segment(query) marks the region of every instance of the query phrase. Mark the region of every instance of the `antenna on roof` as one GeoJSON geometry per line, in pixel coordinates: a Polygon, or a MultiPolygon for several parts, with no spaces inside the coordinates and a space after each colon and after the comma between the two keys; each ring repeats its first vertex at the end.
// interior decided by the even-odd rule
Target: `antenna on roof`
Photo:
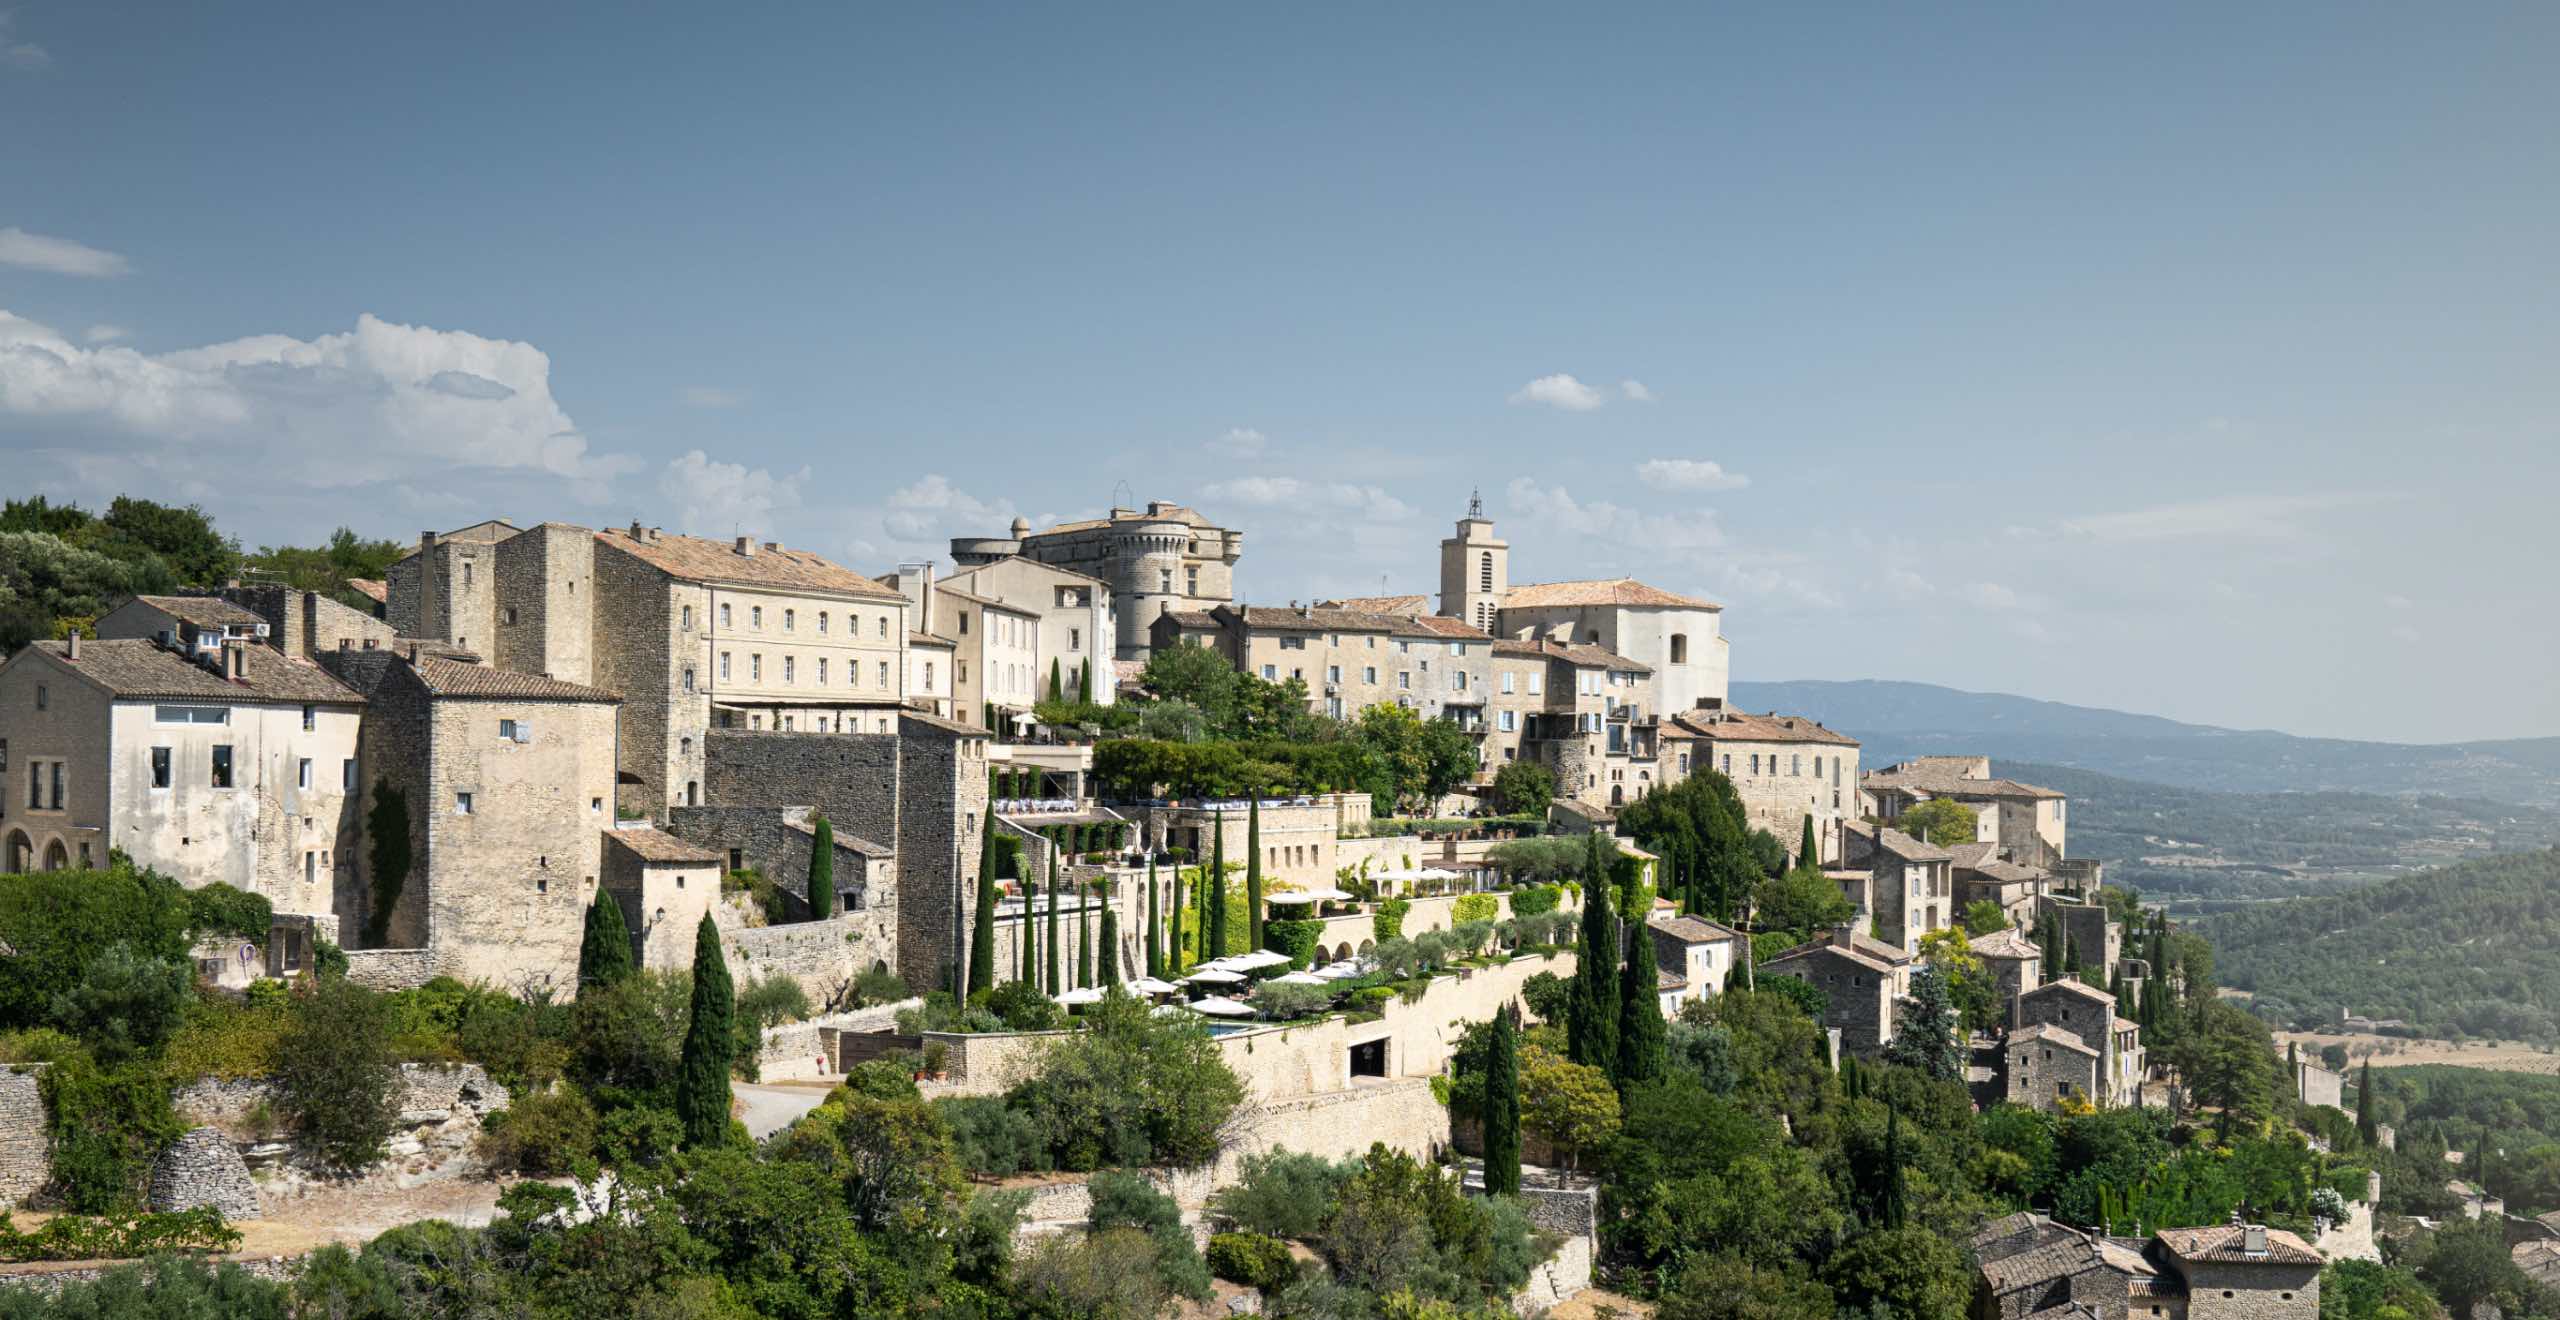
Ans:
{"type": "Polygon", "coordinates": [[[1482,505],[1480,487],[1471,488],[1471,492],[1467,516],[1471,519],[1480,519],[1482,515],[1482,505]]]}
{"type": "Polygon", "coordinates": [[[1127,507],[1134,508],[1136,504],[1134,489],[1126,480],[1115,481],[1111,494],[1111,508],[1127,507]],[[1127,500],[1124,505],[1120,497],[1126,492],[1127,500]]]}

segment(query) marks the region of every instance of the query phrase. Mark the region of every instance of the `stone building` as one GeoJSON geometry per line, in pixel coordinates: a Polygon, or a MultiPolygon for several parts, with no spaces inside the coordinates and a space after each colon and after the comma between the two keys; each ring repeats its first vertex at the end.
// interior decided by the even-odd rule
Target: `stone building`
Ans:
{"type": "Polygon", "coordinates": [[[2115,996],[2065,976],[2020,993],[2012,1002],[2013,1041],[2033,1027],[2051,1027],[2074,1036],[2098,1062],[2097,1085],[2088,1091],[2089,1100],[2103,1106],[2138,1105],[2145,1060],[2136,1023],[2117,1017],[2115,996]]]}
{"type": "Polygon", "coordinates": [[[2041,954],[2036,945],[2013,927],[1971,938],[1969,945],[1976,956],[1982,959],[1996,982],[1998,1001],[2006,1003],[2041,985],[2041,954]]]}
{"type": "Polygon", "coordinates": [[[1661,726],[1650,668],[1594,644],[1513,638],[1492,643],[1494,674],[1484,759],[1488,777],[1519,758],[1544,765],[1554,777],[1558,797],[1606,811],[1642,795],[1662,781],[1657,735],[1661,726]]]}
{"type": "Polygon", "coordinates": [[[1848,865],[1865,867],[1870,875],[1871,914],[1877,939],[1916,955],[1922,935],[1955,923],[1957,916],[1949,852],[1890,827],[1872,827],[1849,821],[1843,828],[1848,865]]]}
{"type": "Polygon", "coordinates": [[[2185,1302],[2185,1320],[2312,1320],[2320,1314],[2319,1293],[2324,1256],[2298,1236],[2284,1230],[2237,1222],[2220,1226],[2161,1230],[2146,1247],[2145,1256],[2177,1279],[2185,1302]]]}
{"type": "MultiPolygon", "coordinates": [[[[1265,882],[1314,889],[1334,885],[1339,867],[1355,863],[1340,847],[1342,831],[1365,826],[1371,817],[1372,799],[1363,792],[1323,794],[1262,802],[1259,825],[1265,882]]],[[[1222,836],[1225,858],[1240,867],[1248,858],[1250,825],[1246,801],[1159,805],[1148,810],[1144,818],[1145,836],[1161,846],[1183,849],[1195,860],[1210,857],[1214,842],[1222,836]]]]}
{"type": "Polygon", "coordinates": [[[957,642],[928,631],[912,631],[910,635],[906,658],[906,682],[907,704],[913,709],[945,718],[958,718],[954,678],[957,668],[957,642]]]}
{"type": "Polygon", "coordinates": [[[1494,665],[1493,638],[1453,619],[1292,604],[1286,607],[1221,606],[1207,611],[1170,611],[1150,626],[1154,645],[1201,644],[1213,647],[1240,670],[1272,682],[1300,681],[1306,686],[1310,710],[1339,719],[1355,719],[1372,705],[1402,705],[1424,719],[1447,717],[1472,730],[1483,730],[1494,665]]]}
{"type": "MultiPolygon", "coordinates": [[[[2122,958],[2122,927],[2102,903],[2077,901],[2065,895],[2043,894],[2033,900],[2033,917],[2023,924],[2030,926],[2048,918],[2060,924],[2075,962],[2087,965],[2099,980],[2112,982],[2122,958]]],[[[2058,977],[2071,968],[2050,968],[2047,974],[2058,977]]]]}
{"type": "Polygon", "coordinates": [[[1852,1054],[1873,1055],[1892,1041],[1898,1001],[1908,994],[1913,957],[1901,948],[1859,934],[1850,926],[1841,926],[1824,937],[1781,953],[1755,969],[1758,976],[1797,976],[1823,991],[1827,999],[1823,1025],[1840,1033],[1841,1047],[1852,1054]]]}
{"type": "Polygon", "coordinates": [[[1646,932],[1653,942],[1658,969],[1682,982],[1677,992],[1666,996],[1666,1013],[1675,1015],[1686,1002],[1720,993],[1733,968],[1742,937],[1733,931],[1695,916],[1656,916],[1647,923],[1646,932]]]}
{"type": "MultiPolygon", "coordinates": [[[[238,635],[178,632],[167,646],[156,640],[36,642],[0,667],[0,871],[104,866],[110,849],[120,849],[193,888],[218,881],[265,895],[280,913],[329,914],[358,839],[355,780],[364,698],[320,669],[252,640],[238,635]]],[[[138,613],[129,605],[110,616],[132,624],[138,613]]]]}
{"type": "Polygon", "coordinates": [[[1041,618],[1036,610],[969,593],[944,583],[930,587],[936,634],[952,643],[952,716],[954,720],[1008,737],[1045,695],[1045,679],[1039,646],[1041,618]]]}
{"type": "Polygon", "coordinates": [[[1997,904],[2009,921],[2019,926],[2034,923],[2038,899],[2053,893],[2054,879],[2049,871],[2001,859],[1996,843],[1975,841],[1949,847],[1958,911],[1982,900],[1997,904]]]}
{"type": "Polygon", "coordinates": [[[631,936],[637,966],[665,970],[691,968],[698,923],[722,897],[722,854],[642,823],[638,827],[608,829],[603,831],[600,882],[615,901],[631,936]]]}
{"type": "Polygon", "coordinates": [[[1917,803],[1936,798],[1950,799],[1975,810],[1980,815],[1980,840],[1995,844],[2001,856],[2013,862],[2050,870],[2066,856],[2067,799],[2054,790],[1993,777],[1989,757],[1929,756],[1870,771],[1860,779],[1861,813],[1892,822],[1917,803]]]}
{"type": "Polygon", "coordinates": [[[1080,676],[1090,670],[1093,703],[1106,706],[1114,703],[1117,685],[1115,665],[1118,627],[1109,584],[1095,576],[1020,556],[1008,556],[955,570],[945,582],[954,589],[1034,612],[1038,620],[1035,644],[1037,694],[1045,699],[1047,678],[1053,663],[1060,674],[1062,697],[1074,701],[1084,686],[1080,676]]]}
{"type": "Polygon", "coordinates": [[[2106,1090],[2104,1055],[2073,1032],[2057,1025],[2039,1023],[2009,1031],[2003,1044],[2003,1097],[2008,1103],[2052,1110],[2071,1100],[2099,1104],[2106,1090]]]}
{"type": "Polygon", "coordinates": [[[422,531],[417,548],[386,569],[388,600],[384,616],[399,636],[448,640],[461,649],[471,650],[475,637],[481,647],[489,647],[496,625],[496,545],[521,530],[503,519],[491,519],[449,532],[422,531]]]}
{"type": "Polygon", "coordinates": [[[1822,862],[1837,862],[1844,857],[1843,823],[1857,818],[1860,742],[1807,718],[1775,714],[1753,715],[1715,705],[1665,711],[1661,734],[1664,777],[1675,782],[1703,768],[1724,773],[1744,805],[1750,827],[1766,830],[1794,852],[1800,845],[1803,820],[1813,818],[1822,862]]]}
{"type": "Polygon", "coordinates": [[[595,688],[533,674],[469,664],[416,649],[360,651],[348,647],[321,657],[332,673],[365,695],[368,705],[356,774],[368,812],[394,793],[410,824],[410,867],[405,877],[375,876],[369,849],[338,906],[348,947],[424,950],[429,971],[516,988],[573,984],[584,913],[598,885],[601,834],[614,823],[617,696],[595,688]]]}
{"type": "Polygon", "coordinates": [[[2110,1237],[2058,1224],[2043,1215],[2021,1212],[1993,1220],[1975,1233],[1970,1244],[1978,1268],[1971,1320],[2026,1320],[2030,1317],[2088,1316],[2100,1320],[2302,1320],[2317,1316],[2321,1253],[2290,1232],[2237,1221],[2214,1227],[2163,1229],[2147,1241],[2110,1237]]]}
{"type": "Polygon", "coordinates": [[[1144,511],[1114,506],[1104,518],[1069,522],[1034,533],[1026,520],[1015,519],[1008,536],[956,538],[950,543],[956,572],[1019,556],[1098,579],[1109,587],[1118,660],[1144,660],[1151,651],[1154,619],[1167,611],[1204,609],[1233,600],[1233,568],[1241,554],[1243,533],[1211,524],[1196,511],[1169,501],[1154,501],[1144,511]]]}

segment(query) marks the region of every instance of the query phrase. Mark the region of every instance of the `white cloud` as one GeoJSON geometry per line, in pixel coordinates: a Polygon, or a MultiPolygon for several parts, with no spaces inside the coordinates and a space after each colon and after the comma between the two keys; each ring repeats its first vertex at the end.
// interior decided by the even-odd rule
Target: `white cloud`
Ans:
{"type": "Polygon", "coordinates": [[[101,323],[88,327],[83,336],[85,342],[95,345],[122,341],[130,337],[130,331],[123,327],[110,324],[101,323]]]}
{"type": "Polygon", "coordinates": [[[1713,512],[1701,510],[1675,516],[1650,514],[1604,501],[1578,502],[1563,486],[1545,487],[1528,477],[1513,478],[1506,489],[1509,507],[1535,526],[1612,542],[1646,555],[1711,548],[1724,543],[1724,536],[1713,512]]]}
{"type": "Polygon", "coordinates": [[[2391,628],[2391,635],[2396,639],[2406,642],[2414,643],[2420,640],[2422,635],[2419,629],[2409,626],[2403,625],[2391,628]]]}
{"type": "Polygon", "coordinates": [[[494,473],[510,474],[501,492],[517,501],[541,494],[522,487],[525,476],[554,477],[572,498],[592,503],[615,476],[639,467],[631,458],[595,453],[549,391],[549,357],[529,344],[360,317],[353,331],[306,340],[271,334],[157,355],[111,344],[85,348],[43,325],[0,310],[0,449],[55,463],[73,478],[114,491],[129,476],[199,498],[270,504],[293,493],[338,490],[376,483],[444,491],[494,473]]]}
{"type": "Polygon", "coordinates": [[[0,265],[9,265],[69,276],[102,277],[126,274],[130,265],[123,256],[71,240],[35,234],[14,226],[0,227],[0,265]]]}
{"type": "Polygon", "coordinates": [[[1303,512],[1346,512],[1381,521],[1403,520],[1416,511],[1378,486],[1352,483],[1311,482],[1292,477],[1244,477],[1210,484],[1202,489],[1204,500],[1253,507],[1283,507],[1303,512]]]}
{"type": "Polygon", "coordinates": [[[2382,602],[2386,607],[2395,610],[2406,610],[2412,608],[2415,603],[2407,596],[2395,593],[2384,596],[2382,602]]]}
{"type": "Polygon", "coordinates": [[[689,407],[704,409],[721,409],[739,407],[747,401],[748,396],[745,391],[720,387],[694,386],[680,391],[681,401],[689,407]]]}
{"type": "Polygon", "coordinates": [[[692,534],[722,537],[744,534],[772,540],[774,514],[800,506],[800,489],[809,483],[813,471],[805,466],[789,476],[777,477],[765,469],[748,469],[744,465],[710,460],[704,451],[695,449],[670,462],[659,476],[659,493],[674,507],[677,526],[692,534]]]}
{"type": "Polygon", "coordinates": [[[1888,569],[1885,575],[1885,587],[1891,593],[1903,596],[1920,597],[1933,596],[1936,592],[1935,585],[1918,573],[1906,567],[1896,566],[1888,569]]]}
{"type": "Polygon", "coordinates": [[[0,10],[0,67],[16,71],[34,71],[43,69],[51,63],[50,53],[42,46],[12,40],[15,15],[0,10]]]}
{"type": "Polygon", "coordinates": [[[1964,599],[1981,608],[1988,610],[2007,610],[2016,608],[2021,603],[2018,594],[2010,588],[1998,583],[1984,581],[1967,584],[1962,591],[1964,599]]]}
{"type": "Polygon", "coordinates": [[[2311,533],[2305,522],[2315,514],[2379,502],[2392,497],[2374,492],[2331,492],[2274,496],[2224,496],[2070,519],[2061,525],[2066,532],[2097,541],[2115,543],[2140,543],[2185,540],[2280,542],[2305,540],[2311,533]]]}
{"type": "Polygon", "coordinates": [[[1734,554],[1720,568],[1716,579],[1719,591],[1700,594],[1721,595],[1729,599],[1749,599],[1773,609],[1795,608],[1825,610],[1841,609],[1846,603],[1840,596],[1808,574],[1809,558],[1793,550],[1734,554]]]}
{"type": "Polygon", "coordinates": [[[1235,426],[1211,443],[1213,448],[1231,457],[1242,459],[1260,458],[1266,447],[1267,437],[1257,429],[1235,426]]]}
{"type": "Polygon", "coordinates": [[[1666,489],[1692,491],[1722,491],[1739,489],[1750,485],[1748,476],[1727,471],[1715,461],[1683,459],[1653,459],[1638,465],[1636,470],[1640,478],[1648,484],[1666,489]]]}
{"type": "Polygon", "coordinates": [[[1640,381],[1628,377],[1620,382],[1620,391],[1627,400],[1638,402],[1653,402],[1656,398],[1653,392],[1640,381]]]}
{"type": "Polygon", "coordinates": [[[1600,391],[1569,374],[1559,373],[1537,378],[1509,396],[1509,402],[1515,405],[1527,403],[1543,404],[1565,410],[1579,412],[1597,410],[1605,405],[1607,397],[1600,391]]]}

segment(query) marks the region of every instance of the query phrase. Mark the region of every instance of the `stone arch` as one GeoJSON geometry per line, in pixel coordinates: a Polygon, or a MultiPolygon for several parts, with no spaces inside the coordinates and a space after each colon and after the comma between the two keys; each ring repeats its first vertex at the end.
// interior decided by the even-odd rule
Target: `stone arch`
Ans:
{"type": "Polygon", "coordinates": [[[34,869],[35,851],[33,841],[24,830],[14,830],[7,837],[5,849],[0,849],[0,871],[13,874],[29,872],[34,869]]]}
{"type": "Polygon", "coordinates": [[[1373,952],[1374,946],[1374,941],[1368,940],[1364,940],[1359,944],[1357,952],[1361,955],[1366,956],[1373,952]]]}
{"type": "Polygon", "coordinates": [[[49,841],[44,854],[43,870],[50,872],[61,871],[69,868],[69,854],[61,839],[57,837],[49,841]]]}

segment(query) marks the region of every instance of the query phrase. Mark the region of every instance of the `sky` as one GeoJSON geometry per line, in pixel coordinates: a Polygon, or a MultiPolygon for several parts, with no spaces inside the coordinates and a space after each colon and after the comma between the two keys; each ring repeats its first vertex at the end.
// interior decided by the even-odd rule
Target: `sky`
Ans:
{"type": "Polygon", "coordinates": [[[314,541],[340,525],[399,539],[492,516],[757,534],[880,572],[967,535],[1169,498],[1246,532],[1238,589],[1252,603],[1436,588],[1436,546],[1478,488],[1523,581],[1625,575],[1723,602],[1736,679],[1901,678],[2295,733],[2426,741],[2560,734],[2553,487],[2560,470],[2560,8],[2544,5],[1760,6],[1345,6],[349,5],[20,0],[0,20],[0,494],[196,501],[250,545],[314,541]]]}

